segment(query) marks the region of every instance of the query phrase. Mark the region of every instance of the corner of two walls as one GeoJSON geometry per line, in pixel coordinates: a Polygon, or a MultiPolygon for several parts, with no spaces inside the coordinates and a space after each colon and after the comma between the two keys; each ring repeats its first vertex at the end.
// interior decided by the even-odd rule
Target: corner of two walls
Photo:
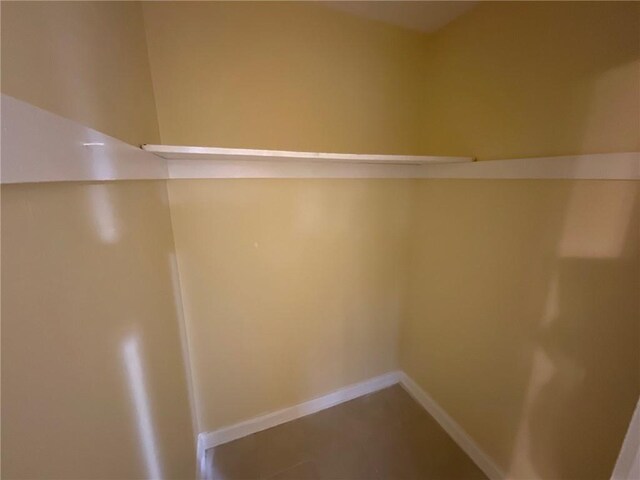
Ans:
{"type": "Polygon", "coordinates": [[[193,478],[195,470],[195,449],[189,406],[171,266],[173,244],[165,181],[123,181],[2,185],[2,468],[6,478],[193,478]]]}
{"type": "MultiPolygon", "coordinates": [[[[180,342],[179,307],[172,260],[175,255],[165,181],[128,181],[124,182],[62,182],[2,185],[2,472],[6,478],[193,478],[195,474],[195,442],[191,423],[184,352],[180,342]]],[[[134,144],[158,142],[158,129],[143,29],[141,5],[133,2],[2,2],[2,92],[134,144]]]]}
{"type": "MultiPolygon", "coordinates": [[[[199,430],[208,431],[396,367],[396,333],[379,329],[390,320],[399,331],[400,365],[448,410],[509,475],[534,477],[609,474],[639,389],[633,366],[638,363],[633,321],[634,261],[633,217],[638,194],[637,182],[584,181],[378,180],[170,181],[172,213],[192,339],[197,398],[222,400],[204,408],[199,430]],[[612,386],[592,358],[601,358],[625,380],[612,386]],[[307,358],[309,363],[279,377],[293,358],[307,358]],[[608,312],[616,312],[617,324],[598,336],[608,312]],[[229,357],[241,358],[237,370],[224,364],[229,357]],[[401,218],[397,237],[385,230],[401,218]],[[319,379],[304,378],[307,367],[319,373],[319,379]],[[575,435],[584,438],[582,451],[571,442],[575,435]],[[381,255],[398,263],[395,270],[380,260],[381,255]],[[572,432],[569,438],[556,433],[557,426],[572,432]],[[319,338],[327,341],[316,350],[310,344],[319,338]],[[553,458],[557,450],[566,454],[562,462],[553,458]],[[585,436],[578,425],[590,426],[585,436]]],[[[144,4],[148,43],[164,142],[308,150],[469,155],[484,159],[639,150],[638,4],[505,4],[485,3],[434,35],[416,35],[309,6],[285,5],[265,11],[240,5],[208,4],[179,8],[169,4],[144,4]],[[219,28],[206,28],[214,18],[219,28]]]]}
{"type": "MultiPolygon", "coordinates": [[[[178,402],[186,404],[170,429],[188,430],[186,384],[192,376],[198,431],[209,431],[401,367],[435,398],[511,476],[534,478],[608,476],[637,396],[638,339],[634,315],[636,287],[638,182],[589,181],[397,180],[172,180],[148,198],[145,183],[3,187],[3,216],[15,221],[2,237],[21,245],[20,237],[47,239],[60,228],[46,217],[66,219],[70,231],[114,232],[103,210],[114,204],[131,211],[132,218],[121,218],[137,255],[133,260],[116,248],[112,262],[96,265],[95,272],[109,271],[114,283],[132,263],[143,262],[139,283],[161,277],[153,288],[117,306],[150,313],[152,296],[182,296],[191,361],[192,374],[170,376],[186,386],[178,402]],[[165,237],[176,255],[162,272],[152,270],[154,234],[165,237]],[[22,198],[36,206],[37,223],[21,213],[22,198]],[[136,227],[141,220],[147,226],[150,210],[156,219],[145,236],[136,227]],[[164,219],[157,218],[156,203],[163,204],[164,219]],[[58,197],[64,209],[50,212],[58,197]],[[80,226],[87,211],[95,214],[80,226]]],[[[54,6],[4,4],[3,9],[3,91],[136,144],[158,141],[158,127],[164,143],[368,153],[423,153],[494,158],[638,150],[637,55],[628,43],[637,27],[637,4],[482,4],[435,35],[424,36],[311,5],[290,4],[166,3],[82,5],[83,17],[68,31],[60,12],[45,13],[54,6]],[[110,62],[111,48],[94,47],[108,60],[88,70],[86,50],[77,51],[77,38],[93,38],[91,24],[110,18],[122,28],[119,15],[131,8],[142,9],[151,74],[138,72],[139,50],[110,62]],[[48,58],[68,54],[78,86],[68,82],[68,68],[42,72],[48,58]],[[116,75],[122,70],[133,73],[133,87],[116,75]],[[43,91],[37,78],[53,78],[43,91]],[[49,45],[35,41],[51,31],[49,45]],[[535,26],[548,25],[547,38],[535,26]],[[142,85],[147,94],[132,95],[142,85]]],[[[91,257],[111,259],[87,240],[70,255],[78,280],[105,281],[82,273],[80,251],[91,257]]],[[[43,352],[58,355],[26,321],[18,337],[33,335],[43,352]]],[[[174,356],[180,354],[179,330],[159,334],[174,356]]],[[[72,477],[64,465],[70,443],[56,442],[61,476],[72,477]]],[[[25,269],[3,261],[3,286],[25,269]]],[[[32,264],[42,278],[56,276],[61,266],[45,264],[32,264]]],[[[122,466],[139,475],[144,464],[143,454],[122,466]]],[[[70,333],[85,317],[70,310],[70,333]]],[[[181,449],[174,459],[176,467],[190,456],[181,449]]],[[[165,385],[153,382],[165,398],[173,398],[165,385]]],[[[42,307],[59,304],[54,297],[43,296],[42,307]]],[[[173,320],[162,317],[167,325],[180,324],[180,307],[173,320]]],[[[107,38],[138,38],[141,30],[107,38]]],[[[79,286],[61,283],[59,288],[74,291],[79,286]]],[[[3,318],[11,306],[3,299],[3,318]]],[[[153,360],[169,369],[168,359],[153,360]]],[[[3,437],[3,467],[8,443],[3,437]]]]}
{"type": "Polygon", "coordinates": [[[640,151],[640,96],[637,91],[640,74],[639,42],[640,5],[636,2],[594,2],[586,3],[564,2],[482,2],[472,10],[425,39],[420,149],[433,155],[469,155],[481,160],[640,151]]]}
{"type": "MultiPolygon", "coordinates": [[[[191,352],[195,395],[199,407],[199,432],[207,432],[310,399],[397,368],[398,329],[405,303],[408,243],[415,181],[384,179],[207,179],[168,181],[171,212],[191,352]]],[[[316,151],[418,154],[418,105],[412,97],[419,83],[414,66],[420,54],[422,35],[311,4],[281,3],[276,4],[207,2],[188,4],[158,2],[143,4],[148,47],[163,143],[316,151]]]]}
{"type": "Polygon", "coordinates": [[[191,345],[196,392],[202,406],[200,431],[210,431],[323,395],[331,391],[396,369],[398,328],[405,294],[406,258],[412,192],[404,180],[227,180],[170,181],[171,210],[191,345]]]}
{"type": "MultiPolygon", "coordinates": [[[[194,468],[189,409],[200,432],[303,400],[397,368],[396,341],[402,302],[410,193],[405,187],[412,180],[204,180],[194,181],[3,185],[3,252],[10,250],[16,262],[3,261],[3,331],[16,347],[32,344],[39,355],[3,344],[3,444],[3,471],[13,478],[82,477],[189,477],[194,468]],[[77,403],[89,390],[99,397],[89,405],[104,407],[86,411],[77,403]],[[120,344],[129,327],[139,333],[135,342],[120,344]],[[70,419],[62,429],[54,420],[62,416],[70,419]],[[183,309],[188,332],[180,330],[183,309]],[[48,396],[33,395],[46,385],[48,396]],[[66,280],[49,284],[63,272],[66,280]],[[195,395],[188,397],[190,378],[195,395]],[[41,453],[34,462],[33,448],[41,453]],[[92,305],[105,305],[98,313],[92,305]],[[80,291],[82,299],[69,298],[80,291]]],[[[2,91],[134,144],[158,141],[153,91],[163,142],[370,153],[415,153],[415,118],[410,111],[411,51],[416,35],[311,5],[279,4],[265,13],[263,5],[210,3],[144,4],[124,3],[4,3],[2,7],[2,91]],[[152,76],[146,56],[143,21],[146,25],[152,76]],[[161,43],[167,37],[184,51],[161,43]],[[212,14],[202,26],[201,9],[212,14]]]]}
{"type": "Polygon", "coordinates": [[[632,181],[438,180],[419,185],[408,311],[401,338],[401,367],[453,417],[510,478],[600,478],[609,477],[639,394],[637,366],[640,362],[637,316],[639,215],[640,184],[632,181]]]}
{"type": "Polygon", "coordinates": [[[419,80],[415,70],[422,49],[422,34],[363,19],[310,2],[145,2],[143,6],[148,46],[162,141],[171,144],[308,151],[393,154],[417,154],[419,139],[419,106],[414,97],[419,80]]]}
{"type": "Polygon", "coordinates": [[[85,125],[134,145],[159,142],[158,123],[145,37],[142,8],[139,2],[29,2],[7,1],[2,3],[2,92],[85,125]]]}
{"type": "MultiPolygon", "coordinates": [[[[510,478],[609,478],[640,392],[637,367],[640,363],[637,312],[640,184],[636,181],[558,180],[418,180],[408,312],[401,328],[400,366],[447,411],[510,478]]],[[[640,3],[543,3],[486,2],[427,39],[423,120],[423,148],[432,147],[434,155],[475,155],[478,160],[640,150],[640,3]]]]}

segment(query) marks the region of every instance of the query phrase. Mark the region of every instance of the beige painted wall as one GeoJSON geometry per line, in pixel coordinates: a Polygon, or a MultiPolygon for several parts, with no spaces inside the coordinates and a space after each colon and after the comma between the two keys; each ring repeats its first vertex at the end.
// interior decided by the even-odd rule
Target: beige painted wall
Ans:
{"type": "Polygon", "coordinates": [[[188,180],[169,182],[173,225],[191,347],[196,397],[201,408],[199,431],[209,431],[316,397],[350,384],[396,369],[397,331],[404,299],[408,233],[413,180],[188,180]]]}
{"type": "MultiPolygon", "coordinates": [[[[346,385],[396,368],[396,332],[401,311],[411,181],[230,180],[226,181],[170,181],[171,207],[185,302],[185,311],[191,339],[196,400],[200,408],[199,431],[208,431],[318,396],[346,385]]],[[[419,105],[412,99],[419,79],[416,68],[421,35],[306,3],[157,2],[143,5],[162,141],[166,143],[347,152],[416,153],[419,105]]]]}
{"type": "MultiPolygon", "coordinates": [[[[412,248],[408,312],[401,332],[401,367],[432,395],[512,478],[609,478],[640,389],[637,291],[640,287],[638,249],[638,182],[554,181],[423,180],[419,182],[412,248]]],[[[425,41],[422,148],[434,154],[469,155],[489,159],[640,150],[640,4],[629,2],[486,2],[425,41]]]]}
{"type": "MultiPolygon", "coordinates": [[[[637,292],[637,228],[626,227],[638,188],[627,182],[420,181],[416,198],[413,181],[333,180],[170,181],[171,206],[192,354],[200,432],[299,402],[397,367],[397,326],[408,308],[401,346],[402,364],[510,473],[540,476],[607,476],[631,412],[630,398],[638,393],[638,345],[632,289],[637,292]],[[410,273],[410,300],[404,302],[404,282],[410,273]]],[[[354,152],[458,154],[490,158],[638,150],[638,4],[485,3],[431,38],[307,4],[207,3],[102,3],[2,4],[2,90],[132,143],[157,142],[158,134],[142,22],[143,11],[163,143],[354,152]]],[[[177,477],[193,467],[187,404],[167,256],[171,252],[166,200],[159,183],[130,182],[110,185],[52,185],[3,187],[3,467],[14,476],[80,476],[138,477],[146,473],[122,349],[125,336],[138,333],[163,468],[177,477]],[[44,463],[30,463],[25,452],[34,445],[44,463]],[[99,452],[89,440],[97,429],[104,434],[99,452]],[[44,318],[60,323],[47,330],[44,318]]]]}
{"type": "Polygon", "coordinates": [[[485,2],[434,35],[423,35],[303,2],[273,4],[254,2],[146,2],[142,8],[137,2],[6,2],[2,2],[2,91],[135,144],[159,141],[153,81],[163,142],[170,143],[334,151],[471,155],[481,159],[640,150],[639,43],[640,5],[636,2],[485,2]],[[150,74],[147,39],[152,68],[150,74]]]}
{"type": "MultiPolygon", "coordinates": [[[[175,276],[170,264],[175,258],[165,182],[126,182],[105,184],[2,185],[2,465],[5,478],[192,478],[195,474],[195,448],[178,314],[173,300],[175,276]]],[[[134,2],[2,2],[2,92],[69,118],[133,144],[159,141],[141,5],[134,2]]]]}
{"type": "Polygon", "coordinates": [[[23,2],[1,1],[1,84],[2,92],[71,119],[132,144],[157,143],[159,139],[156,112],[148,60],[141,5],[137,2],[23,2]]]}
{"type": "Polygon", "coordinates": [[[172,478],[194,478],[195,452],[180,333],[174,299],[171,263],[174,252],[165,182],[120,182],[104,184],[74,183],[3,185],[1,190],[2,212],[2,456],[3,478],[73,479],[136,478],[172,478]],[[148,450],[158,456],[158,470],[147,469],[148,450]]]}
{"type": "Polygon", "coordinates": [[[401,367],[447,411],[512,478],[542,479],[559,478],[601,479],[609,478],[640,391],[640,341],[638,327],[640,183],[631,181],[433,180],[418,182],[408,313],[401,332],[401,367]]]}
{"type": "Polygon", "coordinates": [[[483,2],[432,36],[425,38],[424,74],[422,92],[421,150],[427,153],[438,155],[471,155],[481,160],[490,159],[633,151],[640,151],[640,2],[483,2]]]}
{"type": "Polygon", "coordinates": [[[162,142],[168,144],[364,153],[416,153],[418,142],[418,105],[414,97],[418,83],[417,67],[421,44],[420,34],[353,16],[306,2],[146,2],[143,6],[162,142]]]}
{"type": "MultiPolygon", "coordinates": [[[[401,364],[511,475],[600,477],[609,473],[638,392],[635,305],[630,294],[639,284],[630,256],[591,261],[593,242],[605,251],[630,234],[621,224],[628,221],[636,186],[622,182],[420,182],[420,197],[412,201],[412,182],[399,182],[395,195],[371,181],[246,181],[181,181],[170,183],[173,220],[193,351],[196,398],[201,407],[200,431],[207,431],[304,400],[395,367],[393,342],[396,322],[404,317],[403,303],[379,316],[367,315],[395,302],[386,287],[402,283],[402,264],[391,274],[370,265],[383,255],[393,259],[414,238],[401,364]],[[413,209],[418,217],[403,229],[407,238],[381,236],[396,214],[409,215],[413,209]],[[349,222],[334,233],[344,214],[343,205],[376,223],[365,225],[349,222]],[[305,222],[318,228],[312,243],[298,231],[305,222]],[[584,216],[598,207],[605,210],[596,227],[584,216]],[[354,204],[359,189],[380,203],[354,204]],[[356,250],[363,238],[378,239],[367,253],[356,250]],[[620,324],[599,332],[611,314],[620,324]],[[604,375],[603,368],[618,369],[615,383],[604,375]],[[565,234],[567,247],[560,253],[558,243],[565,234]],[[351,281],[354,270],[362,276],[361,283],[351,281]]],[[[483,4],[436,35],[416,39],[415,35],[304,4],[245,4],[145,4],[144,9],[162,141],[168,143],[355,152],[461,154],[483,159],[638,150],[638,6],[627,4],[483,4]]],[[[638,239],[627,238],[628,251],[638,239]]]]}

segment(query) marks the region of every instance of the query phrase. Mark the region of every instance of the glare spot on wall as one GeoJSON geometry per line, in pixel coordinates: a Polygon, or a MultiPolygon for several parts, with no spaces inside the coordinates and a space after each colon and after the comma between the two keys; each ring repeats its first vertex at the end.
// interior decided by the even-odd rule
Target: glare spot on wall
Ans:
{"type": "Polygon", "coordinates": [[[532,368],[528,386],[520,420],[516,434],[512,458],[510,465],[507,472],[507,478],[511,479],[540,478],[531,460],[532,440],[531,416],[537,399],[544,386],[552,379],[556,371],[555,365],[542,348],[538,348],[534,354],[532,368]]]}
{"type": "Polygon", "coordinates": [[[89,156],[90,160],[89,167],[91,171],[92,177],[103,179],[111,179],[115,177],[115,167],[112,160],[112,156],[109,152],[109,147],[105,144],[104,139],[97,135],[96,132],[88,131],[86,133],[86,141],[82,143],[84,149],[89,156]]]}
{"type": "Polygon", "coordinates": [[[621,255],[631,222],[637,186],[632,182],[620,182],[615,191],[607,190],[606,195],[594,195],[594,188],[581,188],[580,184],[576,184],[573,188],[569,202],[559,249],[559,257],[586,258],[613,258],[621,255]]]}
{"type": "MultiPolygon", "coordinates": [[[[602,71],[595,72],[590,76],[585,77],[584,81],[585,97],[589,97],[588,111],[583,114],[584,127],[581,137],[581,149],[586,152],[594,152],[603,151],[602,146],[620,144],[626,139],[638,138],[640,130],[640,119],[638,115],[638,80],[640,76],[640,60],[636,55],[628,61],[602,71]],[[630,94],[636,95],[635,106],[629,102],[630,94]]],[[[637,150],[631,144],[627,151],[637,150]]]]}
{"type": "Polygon", "coordinates": [[[150,409],[149,397],[145,383],[139,344],[137,336],[132,335],[125,338],[122,347],[124,364],[134,408],[141,449],[146,465],[147,477],[154,480],[163,478],[150,409]]]}
{"type": "Polygon", "coordinates": [[[121,234],[121,229],[113,203],[110,197],[109,186],[105,184],[97,184],[88,186],[91,214],[91,219],[98,235],[102,242],[109,244],[113,244],[119,241],[121,234]]]}

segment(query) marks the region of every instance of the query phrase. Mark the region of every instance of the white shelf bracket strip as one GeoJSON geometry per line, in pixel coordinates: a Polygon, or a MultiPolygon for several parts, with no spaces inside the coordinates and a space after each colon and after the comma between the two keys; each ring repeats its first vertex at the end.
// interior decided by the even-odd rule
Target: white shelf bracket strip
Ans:
{"type": "Polygon", "coordinates": [[[249,178],[435,178],[486,179],[587,179],[640,180],[640,152],[612,153],[474,162],[470,157],[344,154],[158,145],[133,146],[78,123],[3,94],[1,100],[2,132],[0,180],[3,184],[70,181],[104,181],[146,179],[249,178]]]}

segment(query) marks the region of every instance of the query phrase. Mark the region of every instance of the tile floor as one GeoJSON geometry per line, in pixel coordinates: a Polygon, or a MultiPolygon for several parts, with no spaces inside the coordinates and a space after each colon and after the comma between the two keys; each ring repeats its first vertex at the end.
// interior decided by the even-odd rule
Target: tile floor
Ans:
{"type": "Polygon", "coordinates": [[[416,403],[398,384],[380,391],[217,447],[207,452],[207,465],[211,469],[209,477],[216,480],[383,480],[389,479],[442,480],[470,480],[487,478],[483,473],[448,436],[431,416],[416,403]]]}

